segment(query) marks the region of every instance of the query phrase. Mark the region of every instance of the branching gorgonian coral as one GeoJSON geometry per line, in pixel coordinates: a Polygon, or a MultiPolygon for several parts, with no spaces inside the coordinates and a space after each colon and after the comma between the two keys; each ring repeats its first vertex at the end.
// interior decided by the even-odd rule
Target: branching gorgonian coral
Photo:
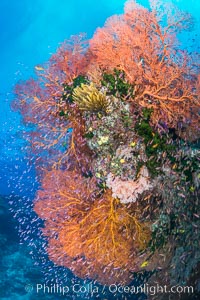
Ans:
{"type": "MultiPolygon", "coordinates": [[[[132,280],[134,271],[143,270],[144,266],[152,270],[157,269],[159,257],[167,253],[167,259],[158,267],[168,269],[167,280],[173,276],[172,265],[178,266],[178,253],[183,253],[182,248],[194,253],[198,247],[186,247],[184,240],[191,239],[193,226],[197,237],[199,235],[197,223],[198,216],[199,170],[199,158],[197,149],[199,134],[199,102],[200,80],[198,65],[198,57],[178,49],[175,36],[180,30],[189,28],[191,21],[190,15],[178,11],[176,16],[164,16],[160,6],[151,0],[152,10],[148,10],[132,1],[128,1],[123,15],[110,18],[102,29],[98,29],[86,48],[81,38],[74,38],[68,47],[65,43],[45,66],[37,69],[37,78],[18,85],[16,89],[17,96],[15,107],[19,108],[27,124],[35,124],[28,133],[33,153],[38,156],[42,185],[37,194],[34,210],[44,222],[43,234],[48,241],[47,252],[51,260],[58,265],[66,267],[82,278],[95,279],[102,283],[128,283],[132,280]],[[190,142],[197,142],[191,146],[190,142]]],[[[189,270],[189,277],[197,265],[197,259],[189,260],[193,265],[189,270]]]]}
{"type": "Polygon", "coordinates": [[[128,208],[120,203],[118,199],[112,197],[112,193],[109,189],[102,195],[98,195],[96,189],[94,180],[83,178],[74,172],[53,171],[45,176],[41,186],[45,191],[38,191],[37,199],[34,209],[41,218],[45,220],[45,227],[43,231],[49,242],[48,252],[52,260],[71,269],[77,276],[94,278],[103,283],[114,282],[119,283],[128,282],[131,278],[131,272],[137,270],[138,267],[134,260],[138,252],[146,248],[150,238],[150,231],[147,224],[138,220],[138,209],[134,208],[128,208]]]}

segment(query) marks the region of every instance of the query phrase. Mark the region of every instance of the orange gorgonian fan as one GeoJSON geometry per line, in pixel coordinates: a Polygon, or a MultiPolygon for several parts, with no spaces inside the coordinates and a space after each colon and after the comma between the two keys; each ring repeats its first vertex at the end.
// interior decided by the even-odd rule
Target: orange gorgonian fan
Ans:
{"type": "MultiPolygon", "coordinates": [[[[35,130],[29,131],[29,138],[32,148],[35,152],[42,151],[44,156],[49,156],[48,163],[51,166],[61,162],[65,150],[64,146],[68,141],[72,127],[82,133],[84,120],[78,117],[78,113],[75,105],[70,105],[65,101],[61,101],[64,91],[63,84],[72,85],[73,80],[79,75],[83,75],[100,83],[102,72],[113,72],[114,68],[124,71],[128,81],[134,85],[135,92],[133,97],[129,100],[134,108],[136,104],[142,107],[153,108],[151,120],[154,125],[160,123],[180,131],[185,130],[185,139],[194,139],[199,136],[199,129],[200,123],[199,112],[200,108],[199,99],[200,82],[198,74],[199,70],[199,55],[191,55],[177,48],[177,32],[190,28],[192,24],[191,15],[178,11],[172,12],[166,6],[163,11],[159,5],[160,1],[151,1],[152,11],[139,5],[134,0],[126,2],[124,15],[110,17],[104,27],[97,30],[90,42],[83,41],[84,36],[74,37],[68,42],[63,44],[51,58],[47,64],[36,69],[36,78],[21,83],[16,86],[17,98],[12,105],[21,111],[24,121],[36,125],[35,130]],[[68,119],[59,117],[60,111],[70,112],[68,119]],[[166,22],[162,21],[164,15],[166,22]]],[[[79,137],[83,139],[81,133],[79,137]]]]}
{"type": "Polygon", "coordinates": [[[52,171],[43,178],[42,189],[38,193],[34,209],[39,216],[45,220],[45,227],[43,230],[44,235],[47,236],[49,244],[47,250],[50,258],[57,264],[70,268],[74,273],[82,278],[89,278],[96,279],[102,283],[115,282],[120,283],[132,280],[131,272],[135,271],[138,269],[134,260],[138,252],[146,247],[150,237],[150,231],[147,225],[138,221],[134,211],[119,202],[119,200],[113,198],[110,190],[108,190],[102,195],[96,195],[94,181],[90,179],[85,179],[75,172],[65,171],[52,171]]]}
{"type": "Polygon", "coordinates": [[[75,107],[69,109],[69,105],[61,98],[65,96],[64,84],[71,85],[76,77],[81,74],[85,74],[88,62],[88,58],[85,53],[86,41],[83,40],[84,35],[72,37],[68,42],[64,43],[45,65],[35,67],[36,77],[16,85],[15,90],[17,97],[15,101],[13,101],[12,106],[15,110],[20,110],[25,124],[33,125],[30,131],[27,132],[26,136],[29,141],[32,148],[32,152],[40,156],[38,165],[40,169],[46,165],[51,167],[56,165],[60,165],[67,158],[66,151],[66,145],[71,141],[71,146],[70,154],[75,153],[74,146],[78,140],[79,150],[84,144],[84,140],[82,135],[84,127],[84,123],[75,107]],[[68,119],[60,116],[61,112],[69,113],[68,119]],[[71,138],[71,131],[73,127],[74,132],[73,141],[71,138]],[[46,158],[48,155],[48,161],[46,158]]]}
{"type": "Polygon", "coordinates": [[[135,84],[136,88],[135,98],[131,100],[134,106],[136,102],[143,107],[153,108],[152,121],[155,125],[159,122],[164,122],[169,127],[179,129],[180,123],[185,127],[190,126],[197,133],[200,123],[199,113],[200,109],[199,97],[198,92],[200,83],[197,75],[197,71],[199,64],[199,57],[195,56],[194,58],[182,50],[178,50],[176,37],[178,32],[192,27],[192,20],[190,15],[176,10],[174,16],[166,6],[165,15],[159,9],[159,0],[156,6],[155,1],[151,1],[152,7],[151,11],[139,5],[134,1],[128,1],[125,6],[125,11],[124,15],[110,17],[104,27],[98,29],[93,37],[90,41],[90,50],[94,56],[91,65],[98,66],[100,69],[112,72],[114,68],[124,71],[129,82],[135,84]],[[167,23],[163,26],[162,18],[164,15],[167,23]]]}
{"type": "MultiPolygon", "coordinates": [[[[64,43],[45,65],[36,67],[36,77],[16,86],[17,100],[12,104],[22,112],[24,123],[33,124],[28,134],[32,152],[37,155],[42,177],[42,185],[37,194],[34,210],[44,222],[43,234],[48,240],[47,251],[50,259],[58,265],[67,267],[80,277],[95,279],[102,283],[130,283],[133,272],[138,270],[139,256],[143,250],[148,254],[148,248],[154,216],[147,218],[151,224],[145,222],[141,207],[151,210],[145,202],[159,185],[159,180],[163,181],[176,175],[181,178],[181,169],[176,166],[180,162],[175,160],[173,139],[171,135],[171,130],[187,140],[196,140],[199,136],[200,114],[199,94],[200,90],[199,55],[190,55],[178,47],[177,33],[191,27],[192,23],[190,15],[176,10],[172,12],[169,8],[162,8],[161,1],[151,0],[151,11],[131,0],[126,3],[124,15],[110,17],[103,28],[98,29],[89,43],[83,40],[83,36],[73,37],[69,44],[64,43]],[[123,203],[121,193],[128,196],[123,203]],[[114,184],[121,184],[116,189],[114,184]]],[[[193,178],[196,170],[194,165],[188,177],[193,178]]],[[[157,197],[163,194],[158,191],[157,197]]]]}

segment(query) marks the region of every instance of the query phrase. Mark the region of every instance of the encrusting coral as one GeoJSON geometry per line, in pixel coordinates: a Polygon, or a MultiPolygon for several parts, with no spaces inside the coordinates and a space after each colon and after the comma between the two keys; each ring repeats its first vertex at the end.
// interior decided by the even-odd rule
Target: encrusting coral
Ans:
{"type": "Polygon", "coordinates": [[[128,180],[124,181],[117,177],[114,177],[111,173],[107,175],[106,185],[112,190],[113,196],[114,197],[116,197],[120,199],[121,203],[125,203],[136,202],[139,196],[143,194],[145,193],[143,192],[151,192],[153,189],[155,185],[156,184],[152,181],[150,179],[147,168],[143,166],[140,171],[139,177],[135,181],[133,180],[128,180]]]}

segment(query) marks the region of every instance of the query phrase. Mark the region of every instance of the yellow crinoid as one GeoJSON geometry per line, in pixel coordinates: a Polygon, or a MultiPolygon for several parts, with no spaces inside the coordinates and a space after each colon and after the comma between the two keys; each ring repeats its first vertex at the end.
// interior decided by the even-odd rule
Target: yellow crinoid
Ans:
{"type": "Polygon", "coordinates": [[[84,111],[97,112],[101,111],[103,112],[107,112],[109,104],[109,102],[106,96],[106,93],[101,92],[97,89],[93,83],[88,84],[81,84],[81,86],[76,87],[73,92],[73,99],[75,103],[76,103],[80,110],[84,111]]]}

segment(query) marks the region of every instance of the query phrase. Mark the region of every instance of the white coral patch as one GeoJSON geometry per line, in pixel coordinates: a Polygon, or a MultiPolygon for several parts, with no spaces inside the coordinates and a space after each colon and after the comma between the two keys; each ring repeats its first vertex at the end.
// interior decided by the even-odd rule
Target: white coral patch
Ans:
{"type": "Polygon", "coordinates": [[[150,191],[154,188],[154,184],[155,185],[153,181],[150,181],[148,169],[144,166],[141,169],[140,175],[138,179],[134,181],[135,180],[129,180],[123,181],[120,177],[116,177],[111,173],[109,173],[107,177],[106,184],[112,191],[112,196],[115,198],[119,198],[121,203],[127,203],[136,202],[139,196],[140,195],[146,191],[150,191]]]}

